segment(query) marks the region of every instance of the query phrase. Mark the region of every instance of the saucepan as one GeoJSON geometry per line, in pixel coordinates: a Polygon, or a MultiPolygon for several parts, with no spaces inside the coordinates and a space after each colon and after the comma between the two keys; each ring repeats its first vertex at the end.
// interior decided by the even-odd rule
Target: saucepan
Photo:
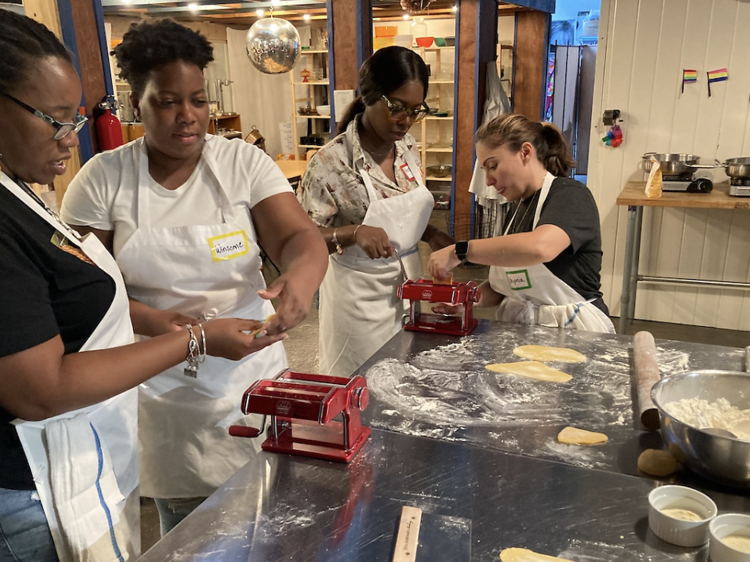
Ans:
{"type": "Polygon", "coordinates": [[[698,164],[700,157],[692,154],[672,153],[661,153],[648,152],[643,155],[644,169],[650,173],[653,164],[652,157],[659,163],[662,174],[666,176],[675,176],[692,173],[698,169],[706,169],[715,168],[715,165],[704,165],[698,164]]]}
{"type": "Polygon", "coordinates": [[[737,158],[727,159],[723,164],[719,163],[720,166],[724,166],[726,174],[731,178],[750,178],[750,157],[737,158]]]}

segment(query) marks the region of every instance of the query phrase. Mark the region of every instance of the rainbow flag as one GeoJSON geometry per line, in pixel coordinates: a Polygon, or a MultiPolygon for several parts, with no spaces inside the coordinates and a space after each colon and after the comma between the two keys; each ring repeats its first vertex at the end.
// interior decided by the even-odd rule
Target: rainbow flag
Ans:
{"type": "Polygon", "coordinates": [[[688,83],[692,83],[697,81],[698,74],[697,70],[687,69],[683,69],[683,82],[688,83]]]}
{"type": "Polygon", "coordinates": [[[719,69],[707,72],[708,80],[708,94],[710,98],[711,92],[710,83],[724,81],[728,80],[728,72],[726,68],[721,68],[723,69],[719,69]]]}
{"type": "Polygon", "coordinates": [[[693,83],[697,82],[697,78],[698,74],[697,70],[689,69],[683,69],[683,77],[681,87],[681,93],[684,93],[684,87],[685,83],[693,83]]]}
{"type": "Polygon", "coordinates": [[[723,69],[719,69],[707,72],[708,78],[709,83],[714,82],[724,81],[728,80],[728,72],[726,68],[721,68],[723,69]]]}

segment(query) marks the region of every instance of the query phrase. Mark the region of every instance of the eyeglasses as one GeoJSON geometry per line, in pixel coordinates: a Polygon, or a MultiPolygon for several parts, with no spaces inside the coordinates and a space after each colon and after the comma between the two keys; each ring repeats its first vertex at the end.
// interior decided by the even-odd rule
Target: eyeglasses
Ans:
{"type": "Polygon", "coordinates": [[[386,104],[390,113],[391,119],[398,121],[406,117],[410,117],[415,123],[421,121],[429,112],[429,108],[426,103],[423,102],[422,106],[416,109],[409,110],[399,105],[393,103],[383,94],[382,99],[386,104]]]}
{"type": "Polygon", "coordinates": [[[87,117],[81,114],[77,114],[75,123],[61,123],[50,116],[34,108],[6,93],[0,92],[1,95],[9,99],[37,117],[43,120],[54,128],[55,132],[52,138],[57,141],[61,140],[67,136],[72,132],[78,133],[87,121],[87,117]]]}

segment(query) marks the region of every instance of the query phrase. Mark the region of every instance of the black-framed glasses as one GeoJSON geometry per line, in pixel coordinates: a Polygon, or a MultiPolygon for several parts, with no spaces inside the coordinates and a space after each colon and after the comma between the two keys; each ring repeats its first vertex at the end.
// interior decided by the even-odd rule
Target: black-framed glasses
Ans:
{"type": "Polygon", "coordinates": [[[382,95],[382,99],[386,104],[390,113],[390,116],[393,120],[398,121],[406,117],[410,117],[415,123],[420,121],[426,117],[429,112],[429,108],[425,102],[418,108],[410,110],[397,104],[393,104],[385,95],[382,95]]]}
{"type": "Polygon", "coordinates": [[[0,92],[0,94],[52,126],[55,130],[52,139],[58,141],[64,138],[72,132],[79,132],[88,120],[87,117],[79,113],[77,114],[75,123],[61,123],[50,116],[36,109],[8,94],[4,92],[0,92]]]}

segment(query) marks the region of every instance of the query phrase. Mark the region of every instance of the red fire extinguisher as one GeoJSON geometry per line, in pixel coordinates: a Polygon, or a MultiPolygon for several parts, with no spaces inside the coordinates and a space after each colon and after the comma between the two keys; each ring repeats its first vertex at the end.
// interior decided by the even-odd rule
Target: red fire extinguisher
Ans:
{"type": "Polygon", "coordinates": [[[111,150],[118,147],[123,144],[121,125],[120,121],[115,114],[116,108],[113,101],[106,100],[99,104],[100,113],[96,119],[96,128],[99,151],[111,150]]]}

